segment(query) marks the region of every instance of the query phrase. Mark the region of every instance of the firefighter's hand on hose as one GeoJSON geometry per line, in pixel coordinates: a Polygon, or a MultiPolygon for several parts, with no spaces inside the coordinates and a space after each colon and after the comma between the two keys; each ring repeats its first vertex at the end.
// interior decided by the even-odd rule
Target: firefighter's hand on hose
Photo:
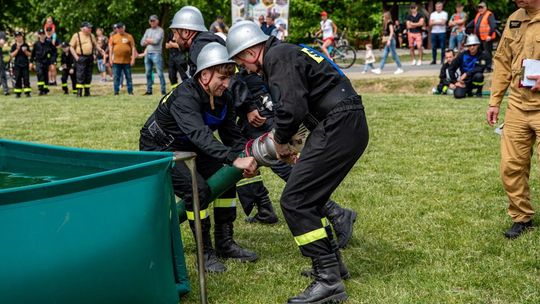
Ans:
{"type": "Polygon", "coordinates": [[[257,109],[255,109],[247,114],[247,118],[249,123],[253,126],[255,127],[259,127],[263,125],[265,123],[266,119],[265,117],[262,117],[257,109]]]}
{"type": "Polygon", "coordinates": [[[252,157],[240,157],[242,158],[238,158],[233,162],[233,166],[239,169],[243,169],[243,176],[246,178],[255,177],[258,173],[256,160],[252,157]]]}

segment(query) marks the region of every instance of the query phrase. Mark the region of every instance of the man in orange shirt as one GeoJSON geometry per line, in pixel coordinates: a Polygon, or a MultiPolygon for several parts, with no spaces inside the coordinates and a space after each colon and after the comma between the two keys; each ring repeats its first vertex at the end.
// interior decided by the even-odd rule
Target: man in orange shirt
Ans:
{"type": "Polygon", "coordinates": [[[124,24],[120,22],[114,25],[116,32],[109,40],[109,61],[113,69],[114,86],[114,95],[118,95],[120,87],[120,80],[123,72],[126,79],[128,95],[133,95],[133,88],[131,70],[131,66],[134,65],[137,53],[134,40],[131,34],[125,32],[124,24]]]}

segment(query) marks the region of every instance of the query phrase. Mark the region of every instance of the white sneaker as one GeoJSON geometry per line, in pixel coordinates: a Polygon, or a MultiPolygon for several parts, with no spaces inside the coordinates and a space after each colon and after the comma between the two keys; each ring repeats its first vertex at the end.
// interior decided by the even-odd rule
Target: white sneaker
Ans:
{"type": "Polygon", "coordinates": [[[366,74],[366,71],[362,71],[361,74],[366,74]]]}
{"type": "Polygon", "coordinates": [[[414,59],[411,64],[412,66],[413,64],[413,66],[417,64],[417,61],[414,59]]]}
{"type": "Polygon", "coordinates": [[[422,65],[422,61],[420,60],[417,61],[417,66],[421,66],[422,65]]]}
{"type": "Polygon", "coordinates": [[[404,70],[400,68],[399,68],[393,73],[397,75],[398,74],[400,74],[404,72],[404,70]]]}
{"type": "Polygon", "coordinates": [[[381,69],[379,68],[375,68],[377,69],[373,69],[371,70],[373,73],[378,75],[381,74],[381,69]]]}

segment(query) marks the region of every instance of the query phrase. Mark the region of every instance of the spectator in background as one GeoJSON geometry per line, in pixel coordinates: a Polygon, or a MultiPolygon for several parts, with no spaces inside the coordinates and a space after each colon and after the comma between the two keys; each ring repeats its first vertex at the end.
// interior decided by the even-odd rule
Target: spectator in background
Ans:
{"type": "Polygon", "coordinates": [[[405,29],[403,25],[399,20],[400,19],[396,19],[394,22],[394,26],[396,43],[396,48],[400,48],[404,46],[403,36],[405,29]]]}
{"type": "MultiPolygon", "coordinates": [[[[96,39],[98,43],[98,45],[100,41],[104,42],[101,44],[105,46],[105,51],[107,54],[107,58],[108,56],[108,46],[109,38],[105,35],[104,34],[104,29],[100,27],[96,29],[96,39]]],[[[108,75],[111,79],[113,78],[112,73],[112,67],[110,66],[108,58],[104,62],[105,67],[106,71],[106,75],[108,75]]],[[[113,28],[114,30],[114,25],[113,28]]]]}
{"type": "Polygon", "coordinates": [[[112,67],[114,75],[113,82],[114,95],[118,95],[122,81],[122,76],[125,76],[128,94],[133,96],[133,88],[131,68],[134,65],[137,54],[135,43],[131,34],[125,32],[124,24],[120,22],[115,25],[116,29],[116,33],[112,35],[109,41],[109,62],[112,67]]]}
{"type": "Polygon", "coordinates": [[[90,96],[90,91],[92,78],[94,55],[98,50],[97,42],[95,37],[92,33],[92,24],[86,21],[81,23],[80,31],[74,34],[73,35],[70,41],[70,50],[75,60],[75,67],[77,83],[76,87],[77,89],[77,96],[80,97],[84,96],[86,97],[90,96]]]}
{"type": "Polygon", "coordinates": [[[315,37],[322,33],[322,37],[323,43],[321,49],[328,59],[333,60],[329,53],[328,48],[329,46],[334,45],[334,37],[337,32],[337,27],[333,21],[329,19],[326,10],[320,13],[321,18],[320,25],[320,29],[315,34],[315,37]]]}
{"type": "Polygon", "coordinates": [[[168,72],[170,82],[173,89],[179,84],[178,77],[178,73],[183,81],[189,78],[186,73],[188,67],[187,66],[186,52],[182,50],[177,42],[174,37],[174,32],[169,32],[167,40],[165,46],[169,51],[169,68],[168,72]]]}
{"type": "Polygon", "coordinates": [[[392,21],[390,12],[386,11],[383,15],[383,27],[384,25],[383,34],[383,40],[384,48],[382,57],[380,67],[371,71],[376,74],[380,74],[384,67],[387,57],[390,52],[394,61],[396,62],[397,68],[394,74],[400,74],[404,72],[398,55],[396,51],[396,48],[394,36],[396,35],[393,21],[392,21]]]}
{"type": "MultiPolygon", "coordinates": [[[[59,43],[57,37],[57,35],[54,30],[52,26],[48,26],[45,30],[45,39],[50,42],[52,46],[56,49],[58,47],[59,43]]],[[[48,85],[56,86],[57,85],[56,78],[57,76],[56,61],[51,61],[49,66],[48,69],[48,79],[49,81],[48,85]]]]}
{"type": "Polygon", "coordinates": [[[463,11],[463,4],[457,2],[456,7],[456,12],[451,17],[449,21],[449,26],[451,27],[449,43],[449,48],[455,51],[461,51],[463,47],[463,41],[465,37],[465,27],[467,16],[463,11]]]}
{"type": "Polygon", "coordinates": [[[53,29],[52,30],[52,33],[56,34],[56,26],[54,22],[54,20],[52,16],[48,16],[43,26],[43,30],[45,31],[49,28],[53,29]]]}
{"type": "Polygon", "coordinates": [[[439,1],[435,5],[435,11],[430,14],[429,24],[431,27],[432,58],[431,64],[433,65],[436,64],[437,58],[437,52],[440,47],[441,53],[441,64],[443,64],[444,60],[446,45],[446,24],[448,20],[448,13],[443,10],[443,3],[439,1]]]}
{"type": "Polygon", "coordinates": [[[162,96],[166,94],[166,85],[163,70],[162,45],[164,37],[164,31],[159,25],[159,20],[157,15],[151,15],[149,19],[150,27],[145,32],[140,42],[141,46],[145,47],[145,66],[147,85],[146,93],[143,95],[152,95],[152,84],[153,86],[152,71],[155,66],[155,68],[160,80],[161,92],[162,96]]]}
{"type": "Polygon", "coordinates": [[[492,53],[493,45],[493,41],[496,37],[496,21],[494,16],[492,12],[488,10],[485,2],[479,2],[477,9],[477,13],[474,20],[471,21],[467,26],[467,28],[473,28],[473,33],[480,39],[481,45],[480,52],[486,51],[486,54],[489,56],[490,62],[486,69],[489,73],[491,70],[492,53]]]}
{"type": "Polygon", "coordinates": [[[284,41],[286,41],[287,37],[288,37],[288,33],[287,26],[285,23],[279,23],[277,27],[277,31],[278,31],[276,36],[279,40],[284,41]]]}
{"type": "Polygon", "coordinates": [[[261,27],[262,30],[266,35],[271,36],[277,36],[277,29],[274,23],[274,17],[273,15],[269,15],[266,17],[266,21],[261,27]]]}
{"type": "Polygon", "coordinates": [[[15,82],[14,91],[16,95],[16,98],[20,98],[23,91],[27,97],[31,97],[31,90],[29,76],[29,58],[31,55],[30,47],[28,45],[25,41],[23,34],[17,31],[14,33],[15,37],[15,43],[12,45],[10,55],[14,62],[13,69],[14,74],[15,78],[15,82]]]}
{"type": "Polygon", "coordinates": [[[373,55],[372,45],[371,43],[367,43],[365,46],[366,50],[365,55],[365,59],[364,70],[363,68],[362,74],[365,74],[370,68],[373,72],[375,70],[374,63],[376,62],[374,54],[373,55]]]}
{"type": "Polygon", "coordinates": [[[226,34],[228,31],[228,26],[224,23],[223,16],[218,15],[216,18],[216,19],[211,25],[209,30],[212,32],[217,33],[221,33],[226,34]]]}
{"type": "Polygon", "coordinates": [[[109,45],[105,44],[104,40],[99,40],[98,38],[97,43],[99,50],[96,55],[96,59],[98,70],[101,76],[101,82],[105,82],[108,81],[107,77],[106,64],[108,61],[108,46],[109,45]]]}
{"type": "Polygon", "coordinates": [[[264,25],[265,27],[266,25],[265,17],[264,15],[260,15],[258,18],[258,22],[260,27],[261,27],[262,30],[264,25]]]}
{"type": "Polygon", "coordinates": [[[9,95],[9,89],[7,81],[6,66],[3,58],[4,58],[3,48],[6,42],[7,38],[4,31],[0,31],[0,81],[3,88],[4,95],[9,95]]]}
{"type": "Polygon", "coordinates": [[[64,42],[61,45],[62,52],[61,55],[61,65],[60,70],[62,73],[61,79],[62,87],[65,95],[69,94],[68,83],[68,78],[70,78],[72,83],[72,93],[77,94],[76,85],[76,80],[74,66],[75,61],[70,51],[70,47],[68,43],[64,42]]]}
{"type": "Polygon", "coordinates": [[[406,25],[408,32],[408,42],[412,63],[410,64],[420,66],[422,63],[423,54],[422,35],[422,28],[425,24],[424,16],[418,13],[418,6],[415,4],[410,4],[410,14],[406,18],[406,25]],[[418,50],[418,61],[416,58],[414,49],[415,45],[418,50]]]}

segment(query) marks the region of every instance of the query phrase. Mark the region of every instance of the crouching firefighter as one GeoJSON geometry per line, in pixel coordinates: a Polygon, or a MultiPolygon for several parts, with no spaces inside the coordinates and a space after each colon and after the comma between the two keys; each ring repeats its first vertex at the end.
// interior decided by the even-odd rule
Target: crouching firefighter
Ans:
{"type": "MultiPolygon", "coordinates": [[[[239,118],[238,122],[244,135],[249,139],[254,139],[272,130],[274,122],[274,107],[272,98],[264,81],[261,76],[255,73],[249,73],[243,68],[235,76],[235,83],[230,86],[235,97],[236,111],[239,118]],[[243,92],[244,86],[248,92],[243,92]],[[241,85],[242,81],[246,85],[241,85]]],[[[248,217],[245,221],[271,224],[278,221],[268,195],[268,191],[264,185],[260,175],[253,178],[241,180],[237,185],[238,196],[246,214],[249,215],[255,205],[258,212],[252,217],[248,217]]],[[[332,200],[328,200],[322,208],[322,212],[329,220],[338,240],[338,244],[340,248],[346,247],[352,237],[353,227],[357,215],[355,211],[342,207],[332,200]]],[[[292,165],[282,162],[277,162],[270,167],[274,173],[287,182],[292,169],[292,165]]]]}
{"type": "MultiPolygon", "coordinates": [[[[141,131],[140,142],[140,151],[189,151],[196,152],[197,179],[199,192],[204,250],[205,268],[207,272],[225,272],[226,267],[217,257],[253,262],[258,258],[255,253],[239,246],[233,238],[233,223],[236,218],[236,188],[232,187],[213,202],[215,230],[215,251],[210,237],[211,225],[208,210],[211,204],[209,187],[206,180],[216,172],[225,164],[231,165],[244,170],[244,177],[251,177],[257,175],[257,165],[254,158],[240,156],[246,143],[235,122],[234,106],[231,94],[227,89],[230,77],[235,73],[235,63],[228,59],[226,47],[218,43],[208,43],[199,54],[195,76],[183,82],[163,98],[155,111],[149,118],[141,131]],[[214,130],[218,131],[221,142],[213,135],[214,130]]],[[[186,204],[187,215],[191,229],[194,233],[193,195],[191,189],[191,178],[189,170],[185,164],[179,163],[172,170],[172,181],[175,194],[183,199],[186,204]]]]}
{"type": "Polygon", "coordinates": [[[314,281],[300,294],[289,299],[287,303],[324,303],[334,301],[342,301],[348,298],[342,279],[345,268],[341,261],[337,244],[333,238],[331,229],[325,216],[322,211],[325,204],[367,147],[368,139],[368,128],[361,99],[341,70],[321,54],[308,47],[282,43],[276,38],[265,35],[257,24],[249,21],[240,21],[231,27],[226,43],[229,54],[237,63],[253,73],[262,73],[276,107],[273,138],[278,157],[287,162],[295,162],[282,194],[280,203],[286,221],[297,245],[303,255],[312,259],[314,281]],[[310,131],[299,159],[288,143],[299,130],[302,122],[310,131]]]}
{"type": "Polygon", "coordinates": [[[472,34],[467,37],[465,45],[467,50],[459,54],[450,66],[449,73],[452,78],[451,82],[455,83],[454,97],[458,99],[473,95],[473,90],[476,90],[475,95],[478,97],[482,97],[482,90],[484,83],[484,76],[483,74],[486,68],[491,65],[489,54],[486,51],[480,52],[480,41],[476,35],[472,34]]]}

